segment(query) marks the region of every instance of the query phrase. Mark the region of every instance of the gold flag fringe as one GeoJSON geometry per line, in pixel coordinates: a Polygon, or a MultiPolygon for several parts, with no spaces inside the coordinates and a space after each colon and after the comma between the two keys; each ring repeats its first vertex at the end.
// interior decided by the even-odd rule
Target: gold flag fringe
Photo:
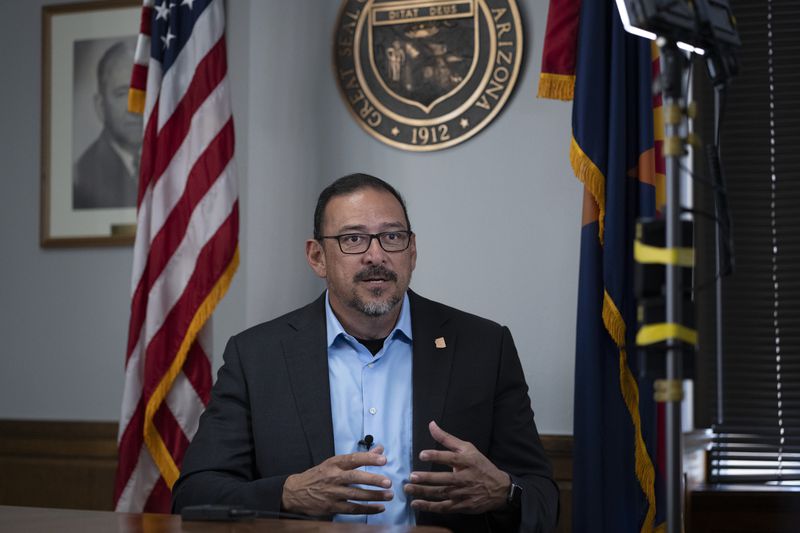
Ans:
{"type": "Polygon", "coordinates": [[[573,100],[574,92],[575,75],[563,75],[547,73],[540,73],[537,97],[567,101],[573,100]]]}
{"type": "Polygon", "coordinates": [[[572,136],[569,155],[571,166],[576,177],[583,183],[594,199],[599,209],[598,227],[599,231],[598,237],[602,246],[604,240],[604,219],[606,210],[605,205],[605,177],[599,169],[590,158],[586,155],[578,144],[574,137],[572,136]]]}
{"type": "MultiPolygon", "coordinates": [[[[619,351],[620,390],[634,428],[635,464],[635,472],[641,488],[648,502],[648,509],[641,528],[642,533],[654,533],[656,508],[655,487],[655,469],[644,442],[639,407],[639,392],[638,385],[628,365],[625,343],[626,325],[618,308],[608,292],[604,290],[602,310],[602,319],[605,327],[619,351]]],[[[570,163],[577,178],[583,183],[594,199],[599,209],[598,226],[598,238],[602,247],[604,240],[604,219],[606,210],[605,199],[605,176],[595,164],[585,153],[573,136],[570,147],[570,163]]]]}
{"type": "Polygon", "coordinates": [[[625,346],[625,335],[626,327],[621,314],[608,292],[604,290],[604,295],[602,315],[604,324],[619,350],[620,390],[634,427],[635,463],[636,476],[648,502],[648,509],[640,531],[644,533],[650,533],[654,531],[655,514],[656,510],[655,485],[655,469],[651,458],[647,450],[643,437],[639,409],[639,391],[637,382],[631,371],[627,361],[627,354],[625,346]]]}
{"type": "Polygon", "coordinates": [[[196,312],[189,326],[177,353],[169,368],[159,383],[146,406],[144,425],[144,441],[151,455],[167,485],[171,489],[179,475],[179,470],[156,427],[154,421],[155,414],[165,399],[171,387],[181,370],[186,360],[191,346],[203,326],[211,316],[213,311],[228,289],[239,263],[239,250],[238,245],[230,262],[196,312]]]}

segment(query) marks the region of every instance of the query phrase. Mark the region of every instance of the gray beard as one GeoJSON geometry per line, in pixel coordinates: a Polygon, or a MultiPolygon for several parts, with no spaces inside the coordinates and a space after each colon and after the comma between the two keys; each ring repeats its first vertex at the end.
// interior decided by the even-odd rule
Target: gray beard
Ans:
{"type": "Polygon", "coordinates": [[[393,296],[387,300],[380,302],[366,302],[354,295],[350,302],[351,306],[367,316],[372,317],[377,317],[382,316],[388,313],[400,302],[400,298],[396,296],[393,296]]]}

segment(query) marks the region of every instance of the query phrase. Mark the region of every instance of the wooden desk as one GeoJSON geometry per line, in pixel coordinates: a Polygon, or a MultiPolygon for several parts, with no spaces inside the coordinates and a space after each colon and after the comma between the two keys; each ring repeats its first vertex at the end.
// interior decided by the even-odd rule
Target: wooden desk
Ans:
{"type": "Polygon", "coordinates": [[[797,533],[800,529],[800,486],[741,485],[727,484],[729,485],[702,485],[695,487],[691,493],[691,505],[687,520],[690,533],[747,533],[758,532],[781,533],[797,533]]]}
{"type": "Polygon", "coordinates": [[[200,533],[261,533],[265,532],[286,533],[316,532],[325,533],[342,533],[346,532],[367,533],[399,533],[403,532],[424,533],[446,533],[446,529],[431,527],[372,526],[360,524],[347,524],[313,521],[260,519],[235,522],[183,522],[179,515],[119,513],[104,511],[90,511],[25,507],[0,506],[0,532],[43,533],[57,532],[70,533],[105,533],[109,532],[128,533],[175,533],[179,532],[200,533]]]}

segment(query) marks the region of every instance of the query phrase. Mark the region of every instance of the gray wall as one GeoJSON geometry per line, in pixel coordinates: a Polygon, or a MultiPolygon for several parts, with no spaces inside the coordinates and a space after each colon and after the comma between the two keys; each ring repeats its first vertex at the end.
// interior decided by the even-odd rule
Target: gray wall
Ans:
{"type": "MultiPolygon", "coordinates": [[[[318,294],[322,287],[304,263],[303,242],[310,233],[314,200],[320,188],[345,172],[364,171],[389,179],[404,194],[418,239],[419,260],[411,287],[421,293],[510,326],[527,374],[540,432],[571,434],[576,290],[581,191],[567,164],[570,105],[535,98],[547,2],[521,0],[527,31],[525,66],[514,97],[490,127],[462,145],[435,153],[417,154],[386,147],[363,132],[348,113],[336,89],[330,62],[332,34],[339,2],[327,0],[263,1],[237,0],[228,4],[229,74],[233,89],[240,185],[242,266],[214,321],[216,364],[228,335],[303,304],[318,294]]],[[[8,51],[0,60],[8,75],[0,93],[7,104],[0,130],[4,167],[0,235],[5,260],[0,262],[0,347],[0,418],[114,420],[118,418],[128,309],[131,248],[40,249],[38,241],[41,1],[4,1],[0,38],[8,51]]]]}

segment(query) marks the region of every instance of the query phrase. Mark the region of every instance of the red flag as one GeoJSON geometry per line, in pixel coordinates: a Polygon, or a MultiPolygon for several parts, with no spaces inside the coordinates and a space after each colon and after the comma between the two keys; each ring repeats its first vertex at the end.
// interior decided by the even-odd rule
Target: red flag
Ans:
{"type": "Polygon", "coordinates": [[[196,430],[200,414],[207,403],[211,387],[210,316],[228,288],[238,264],[238,195],[233,161],[234,135],[228,88],[223,6],[220,0],[145,0],[129,98],[129,109],[143,113],[145,126],[139,178],[137,228],[132,277],[132,295],[123,402],[119,430],[119,458],[114,496],[117,511],[170,512],[170,490],[178,476],[183,454],[196,430]]]}
{"type": "Polygon", "coordinates": [[[574,92],[575,74],[580,0],[550,0],[543,50],[540,78],[537,97],[565,100],[572,100],[574,92]]]}

